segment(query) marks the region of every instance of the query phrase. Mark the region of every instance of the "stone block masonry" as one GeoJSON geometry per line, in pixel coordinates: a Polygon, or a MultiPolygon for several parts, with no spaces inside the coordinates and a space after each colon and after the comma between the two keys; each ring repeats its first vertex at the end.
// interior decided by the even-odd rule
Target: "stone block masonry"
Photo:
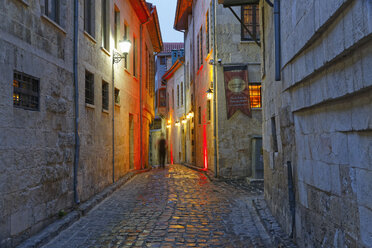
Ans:
{"type": "Polygon", "coordinates": [[[366,224],[371,217],[371,196],[368,192],[371,179],[372,113],[371,83],[372,77],[369,68],[372,62],[371,52],[372,44],[371,16],[372,2],[363,0],[339,1],[302,1],[292,3],[288,1],[281,1],[282,72],[282,81],[278,82],[274,81],[274,66],[269,62],[274,56],[273,48],[274,40],[272,10],[262,1],[264,19],[265,57],[266,76],[263,83],[264,131],[265,195],[271,210],[288,233],[294,232],[299,247],[372,247],[371,238],[372,226],[366,224]],[[292,216],[289,210],[286,161],[292,161],[296,193],[296,225],[292,226],[291,220],[292,216]],[[278,149],[272,144],[276,138],[278,142],[278,149]]]}

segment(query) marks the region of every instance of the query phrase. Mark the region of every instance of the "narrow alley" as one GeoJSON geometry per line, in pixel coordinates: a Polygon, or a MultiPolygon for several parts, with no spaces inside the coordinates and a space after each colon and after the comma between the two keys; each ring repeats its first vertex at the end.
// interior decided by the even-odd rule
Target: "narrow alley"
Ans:
{"type": "Polygon", "coordinates": [[[161,169],[155,169],[149,172],[140,174],[126,184],[73,225],[64,231],[44,247],[52,248],[95,247],[274,247],[271,237],[266,231],[252,205],[252,200],[262,198],[262,190],[254,187],[246,188],[235,186],[226,182],[212,182],[202,173],[180,165],[175,165],[161,169]]]}

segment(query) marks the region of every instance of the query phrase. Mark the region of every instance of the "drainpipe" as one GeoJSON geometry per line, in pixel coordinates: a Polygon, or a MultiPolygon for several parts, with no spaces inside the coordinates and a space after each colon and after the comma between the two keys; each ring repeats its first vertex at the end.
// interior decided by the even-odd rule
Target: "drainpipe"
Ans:
{"type": "Polygon", "coordinates": [[[213,66],[213,111],[214,109],[213,118],[214,137],[214,163],[215,177],[218,177],[219,173],[218,172],[218,162],[217,155],[218,157],[217,151],[218,153],[217,144],[217,93],[217,65],[216,63],[217,61],[216,33],[216,12],[217,14],[216,7],[216,0],[211,0],[213,1],[212,5],[213,11],[213,41],[213,57],[214,61],[213,66]]]}
{"type": "Polygon", "coordinates": [[[76,205],[80,203],[77,189],[78,179],[78,173],[79,155],[80,143],[78,130],[79,126],[79,99],[78,76],[78,19],[78,0],[74,0],[74,46],[73,69],[74,80],[75,102],[75,130],[74,128],[75,136],[75,145],[74,164],[73,179],[74,201],[76,205]]]}
{"type": "Polygon", "coordinates": [[[280,0],[274,0],[274,13],[275,33],[275,79],[276,81],[280,81],[281,79],[281,47],[280,28],[280,0]]]}
{"type": "Polygon", "coordinates": [[[143,102],[142,95],[142,53],[142,39],[143,25],[148,23],[150,21],[150,17],[148,17],[146,22],[140,24],[140,160],[141,170],[144,169],[143,166],[143,118],[142,114],[143,110],[143,106],[142,100],[143,102]]]}

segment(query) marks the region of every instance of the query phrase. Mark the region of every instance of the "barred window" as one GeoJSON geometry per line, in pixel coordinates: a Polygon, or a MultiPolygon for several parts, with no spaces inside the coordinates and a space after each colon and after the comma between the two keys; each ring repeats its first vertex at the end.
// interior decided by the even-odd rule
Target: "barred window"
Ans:
{"type": "Polygon", "coordinates": [[[181,106],[180,105],[180,96],[179,85],[177,85],[177,107],[181,106]]]}
{"type": "Polygon", "coordinates": [[[40,90],[39,83],[39,79],[26,74],[20,72],[14,71],[13,90],[13,106],[29,110],[39,110],[39,95],[40,97],[39,88],[40,90]]]}
{"type": "Polygon", "coordinates": [[[207,11],[206,16],[206,53],[209,54],[210,50],[210,46],[209,42],[210,44],[209,35],[209,11],[207,11]]]}
{"type": "Polygon", "coordinates": [[[85,102],[89,104],[94,104],[94,75],[91,73],[87,71],[86,70],[85,77],[85,102]]]}
{"type": "MultiPolygon", "coordinates": [[[[251,4],[247,5],[243,5],[241,8],[241,17],[244,24],[249,30],[252,34],[258,40],[260,39],[259,20],[259,9],[257,4],[251,4]]],[[[248,33],[246,29],[245,29],[242,24],[241,29],[241,40],[253,40],[253,39],[248,33]]]]}
{"type": "Polygon", "coordinates": [[[209,122],[211,119],[211,100],[207,100],[207,116],[209,122]]]}
{"type": "Polygon", "coordinates": [[[102,109],[104,110],[108,110],[109,108],[109,84],[107,82],[103,81],[102,84],[102,109]]]}
{"type": "Polygon", "coordinates": [[[260,108],[262,107],[261,98],[261,84],[259,83],[252,83],[250,84],[249,85],[249,90],[250,100],[250,104],[251,108],[260,108]]]}
{"type": "Polygon", "coordinates": [[[115,89],[115,104],[120,104],[120,90],[116,88],[115,89]]]}

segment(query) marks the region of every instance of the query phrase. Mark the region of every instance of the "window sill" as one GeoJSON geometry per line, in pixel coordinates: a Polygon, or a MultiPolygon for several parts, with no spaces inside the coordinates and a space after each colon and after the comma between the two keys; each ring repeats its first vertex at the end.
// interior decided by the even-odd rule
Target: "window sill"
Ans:
{"type": "MultiPolygon", "coordinates": [[[[255,44],[257,43],[253,40],[241,40],[240,43],[243,44],[255,44]]],[[[257,41],[260,43],[260,40],[257,41]]]]}
{"type": "Polygon", "coordinates": [[[96,108],[95,105],[89,104],[90,103],[85,103],[85,107],[87,108],[94,109],[96,108]]]}
{"type": "Polygon", "coordinates": [[[66,35],[67,33],[64,28],[63,28],[57,23],[45,15],[43,14],[42,13],[41,17],[44,21],[45,20],[51,24],[60,31],[64,34],[66,35]]]}
{"type": "Polygon", "coordinates": [[[124,71],[130,75],[131,75],[130,71],[128,70],[129,69],[124,67],[124,71]]]}
{"type": "Polygon", "coordinates": [[[119,103],[115,103],[115,107],[119,107],[120,109],[121,105],[120,103],[119,103]]]}
{"type": "Polygon", "coordinates": [[[90,40],[94,43],[96,44],[97,42],[93,36],[91,35],[86,31],[84,31],[84,35],[90,40]]]}
{"type": "Polygon", "coordinates": [[[102,108],[102,113],[109,114],[109,110],[103,109],[102,108]]]}
{"type": "Polygon", "coordinates": [[[29,6],[29,2],[25,0],[19,0],[19,2],[20,2],[26,6],[27,8],[29,6]]]}
{"type": "Polygon", "coordinates": [[[101,49],[106,55],[111,56],[111,53],[103,47],[101,47],[101,49]]]}
{"type": "Polygon", "coordinates": [[[262,111],[262,108],[251,108],[252,111],[262,111]]]}

